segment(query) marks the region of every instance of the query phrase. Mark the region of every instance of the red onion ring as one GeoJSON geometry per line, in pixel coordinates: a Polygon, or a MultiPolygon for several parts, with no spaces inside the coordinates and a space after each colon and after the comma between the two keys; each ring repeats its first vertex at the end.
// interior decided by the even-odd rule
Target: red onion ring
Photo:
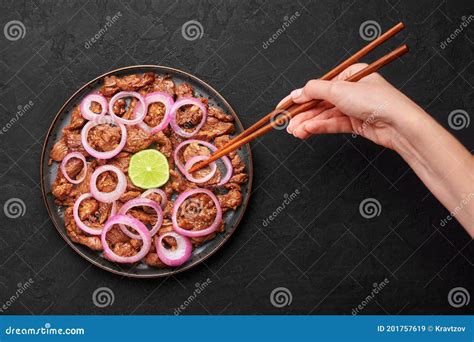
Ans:
{"type": "Polygon", "coordinates": [[[84,223],[81,220],[79,216],[79,208],[81,203],[85,200],[93,197],[91,193],[85,193],[78,197],[74,204],[73,209],[73,215],[76,225],[83,231],[91,235],[101,235],[103,230],[104,229],[95,229],[88,226],[84,223]]]}
{"type": "MultiPolygon", "coordinates": [[[[143,120],[139,125],[139,127],[150,134],[154,134],[165,129],[168,125],[170,121],[171,117],[170,118],[171,109],[174,103],[173,98],[169,94],[162,92],[155,92],[145,95],[145,104],[147,109],[151,103],[162,103],[165,107],[165,112],[164,116],[162,120],[159,124],[154,127],[149,127],[143,120]]],[[[142,108],[141,104],[137,104],[134,111],[134,115],[136,115],[136,112],[141,110],[142,108]]]]}
{"type": "Polygon", "coordinates": [[[107,113],[108,107],[107,101],[105,97],[99,94],[88,94],[82,101],[80,107],[81,114],[85,120],[94,120],[100,117],[102,117],[107,113]],[[101,106],[101,113],[99,114],[94,113],[90,108],[92,102],[98,102],[101,106]]]}
{"type": "Polygon", "coordinates": [[[155,243],[158,256],[163,263],[169,266],[175,267],[181,265],[189,259],[192,253],[192,245],[189,239],[174,232],[169,232],[162,235],[157,239],[155,239],[155,243]],[[174,250],[167,249],[163,246],[162,242],[165,237],[173,237],[176,241],[178,247],[174,250]]]}
{"type": "Polygon", "coordinates": [[[109,218],[105,224],[102,230],[101,239],[102,245],[104,249],[104,256],[109,260],[114,262],[123,263],[133,263],[138,261],[145,257],[149,251],[151,246],[152,240],[151,236],[148,230],[144,224],[138,220],[129,216],[117,214],[109,218]],[[139,252],[135,255],[128,257],[120,256],[113,252],[107,243],[106,236],[108,232],[115,224],[121,224],[126,225],[131,227],[138,232],[140,236],[143,243],[141,248],[139,252]]]}
{"type": "Polygon", "coordinates": [[[211,167],[211,171],[208,174],[201,178],[195,178],[189,171],[189,170],[192,166],[198,162],[209,159],[209,156],[198,155],[191,158],[186,163],[184,167],[184,168],[186,172],[186,178],[192,182],[197,183],[204,183],[208,181],[214,176],[217,169],[217,166],[215,162],[212,162],[209,166],[211,167]]]}
{"type": "Polygon", "coordinates": [[[119,199],[125,191],[127,186],[127,180],[125,174],[116,166],[107,164],[99,167],[94,171],[91,177],[90,184],[90,192],[94,198],[101,202],[107,203],[111,203],[119,199]],[[117,175],[118,181],[117,185],[114,191],[110,192],[102,192],[98,190],[97,185],[97,179],[100,174],[108,171],[114,172],[117,175]]]}
{"type": "Polygon", "coordinates": [[[139,196],[146,199],[149,194],[155,193],[161,196],[161,208],[164,209],[168,201],[166,193],[162,190],[157,188],[153,189],[149,189],[144,192],[139,196]]]}
{"type": "MultiPolygon", "coordinates": [[[[204,146],[208,148],[213,152],[217,151],[217,147],[210,143],[209,142],[195,139],[190,139],[182,142],[175,148],[173,157],[176,165],[181,172],[188,180],[193,181],[187,177],[191,175],[187,171],[184,165],[180,162],[178,154],[182,147],[192,143],[196,143],[204,146]]],[[[232,176],[233,170],[232,164],[230,160],[226,155],[219,159],[221,159],[225,166],[227,171],[226,175],[225,175],[217,185],[219,186],[224,184],[228,182],[232,176]]]]}
{"type": "Polygon", "coordinates": [[[177,100],[173,105],[171,109],[171,115],[170,124],[172,129],[180,136],[189,138],[196,134],[202,127],[206,121],[207,117],[207,109],[202,102],[198,99],[191,97],[188,97],[177,100]],[[203,113],[201,122],[196,126],[193,132],[186,132],[177,124],[176,119],[178,109],[185,105],[194,105],[198,107],[203,113]]]}
{"type": "Polygon", "coordinates": [[[108,159],[112,158],[118,154],[122,150],[126,143],[127,135],[126,127],[122,124],[114,121],[113,118],[108,115],[105,115],[97,120],[89,121],[83,128],[81,132],[81,142],[84,148],[89,155],[98,159],[108,159]],[[121,139],[117,147],[110,151],[102,152],[96,150],[91,147],[88,142],[87,139],[90,129],[101,124],[115,124],[119,126],[121,130],[121,139]]]}
{"type": "Polygon", "coordinates": [[[222,210],[219,202],[217,198],[210,190],[201,188],[191,189],[180,194],[176,200],[173,209],[172,218],[172,222],[174,231],[181,235],[194,238],[203,236],[208,235],[216,231],[218,227],[222,220],[222,210]],[[182,204],[187,198],[191,196],[199,193],[203,193],[209,196],[214,203],[217,211],[216,216],[213,223],[208,227],[202,230],[196,231],[191,231],[180,227],[177,218],[179,209],[182,204]]]}
{"type": "MultiPolygon", "coordinates": [[[[157,215],[157,221],[150,231],[150,235],[153,236],[157,233],[162,224],[163,220],[163,215],[161,207],[154,201],[150,199],[146,198],[140,198],[140,197],[128,201],[121,207],[118,213],[122,215],[126,215],[127,211],[134,207],[141,206],[145,206],[150,207],[156,211],[157,215]]],[[[128,236],[135,239],[141,239],[140,235],[135,234],[128,230],[124,225],[120,225],[123,232],[128,236]]]]}
{"type": "Polygon", "coordinates": [[[61,163],[60,168],[61,171],[64,176],[70,183],[74,184],[78,184],[82,182],[85,179],[87,171],[87,162],[83,154],[79,152],[71,152],[64,157],[61,163]],[[73,158],[76,158],[81,160],[83,163],[83,176],[79,179],[75,179],[70,178],[66,171],[66,165],[68,161],[73,158]]]}
{"type": "Polygon", "coordinates": [[[118,93],[112,97],[109,103],[109,112],[116,121],[123,124],[128,125],[135,125],[141,122],[145,116],[148,108],[145,104],[145,100],[143,96],[137,92],[129,91],[123,91],[118,93]],[[140,114],[132,119],[124,119],[116,115],[113,110],[114,105],[116,101],[125,97],[134,97],[138,100],[140,104],[146,110],[143,110],[138,113],[138,110],[133,112],[140,114]]]}

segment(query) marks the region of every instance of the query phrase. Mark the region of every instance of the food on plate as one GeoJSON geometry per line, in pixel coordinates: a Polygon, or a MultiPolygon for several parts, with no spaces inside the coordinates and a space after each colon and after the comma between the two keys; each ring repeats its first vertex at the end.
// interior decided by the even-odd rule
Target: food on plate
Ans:
{"type": "Polygon", "coordinates": [[[70,122],[65,126],[50,152],[50,165],[54,162],[58,163],[57,173],[51,189],[56,204],[64,208],[64,221],[67,234],[73,242],[101,252],[103,257],[113,262],[131,264],[142,262],[153,267],[178,267],[190,259],[195,248],[225,231],[224,213],[237,209],[242,203],[242,185],[248,181],[246,166],[236,151],[193,173],[189,172],[193,165],[208,158],[214,151],[228,142],[235,130],[234,118],[217,107],[209,106],[208,99],[197,96],[189,83],[176,84],[170,76],[145,73],[122,76],[106,76],[99,90],[86,95],[72,111],[70,122]]]}

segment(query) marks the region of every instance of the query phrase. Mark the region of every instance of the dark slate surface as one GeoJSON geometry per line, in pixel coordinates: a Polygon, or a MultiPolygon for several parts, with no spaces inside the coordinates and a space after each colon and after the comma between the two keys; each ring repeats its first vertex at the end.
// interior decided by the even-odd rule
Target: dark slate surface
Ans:
{"type": "Polygon", "coordinates": [[[217,88],[236,110],[247,127],[292,89],[321,74],[366,43],[358,33],[362,23],[374,19],[384,31],[402,19],[408,29],[370,57],[376,57],[404,41],[411,46],[410,54],[383,70],[383,75],[425,108],[470,149],[474,149],[473,124],[461,130],[449,129],[447,117],[452,110],[461,109],[473,117],[474,81],[474,22],[464,28],[446,48],[439,46],[474,10],[472,1],[261,1],[249,3],[240,1],[50,1],[1,1],[1,26],[18,19],[26,29],[24,37],[13,42],[0,35],[0,125],[4,127],[15,117],[19,118],[0,135],[0,203],[4,206],[10,198],[19,199],[25,204],[18,218],[6,218],[4,209],[0,211],[0,276],[2,312],[12,314],[173,314],[175,308],[186,304],[183,314],[350,314],[372,291],[374,283],[389,282],[360,312],[364,314],[472,314],[472,303],[456,309],[447,302],[450,289],[461,287],[473,294],[473,273],[474,247],[468,235],[455,220],[441,227],[440,222],[448,213],[395,153],[350,135],[320,136],[301,142],[279,130],[254,143],[255,183],[250,205],[237,233],[218,253],[201,266],[172,278],[152,280],[124,279],[90,265],[67,246],[51,224],[41,198],[39,168],[41,146],[51,120],[64,101],[85,82],[113,68],[137,64],[162,64],[191,72],[217,88]],[[360,215],[358,206],[365,198],[375,198],[381,205],[380,215],[368,220],[360,215]],[[184,22],[197,19],[203,26],[203,36],[193,41],[184,40],[181,31],[184,22]],[[286,287],[293,297],[290,304],[278,309],[269,299],[273,289],[286,287]],[[93,292],[105,286],[114,298],[113,305],[103,296],[105,308],[93,304],[93,292]],[[297,10],[300,15],[267,49],[262,46],[297,10]],[[267,225],[263,223],[296,188],[301,193],[267,225]],[[88,48],[84,45],[119,11],[122,16],[88,48]],[[200,294],[195,291],[197,283],[202,284],[209,278],[211,282],[200,294]],[[22,115],[16,115],[19,106],[25,107],[31,100],[34,105],[22,115]],[[19,295],[18,286],[27,289],[19,295]]]}

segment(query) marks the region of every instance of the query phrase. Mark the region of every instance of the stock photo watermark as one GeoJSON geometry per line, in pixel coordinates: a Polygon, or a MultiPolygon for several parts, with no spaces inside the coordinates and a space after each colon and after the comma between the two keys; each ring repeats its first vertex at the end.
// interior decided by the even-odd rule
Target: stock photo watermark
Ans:
{"type": "Polygon", "coordinates": [[[374,122],[381,112],[387,105],[387,102],[385,102],[381,104],[377,106],[377,107],[370,115],[367,119],[363,121],[363,123],[352,132],[352,137],[355,138],[359,136],[359,135],[363,135],[364,131],[374,122]]]}
{"type": "Polygon", "coordinates": [[[369,219],[375,218],[381,214],[382,208],[381,204],[377,199],[373,198],[367,198],[363,200],[362,200],[359,206],[359,211],[362,217],[369,219]]]}
{"type": "Polygon", "coordinates": [[[181,32],[182,36],[185,40],[192,41],[202,38],[204,33],[204,29],[202,25],[199,21],[195,20],[191,20],[184,23],[181,28],[181,32]]]}
{"type": "Polygon", "coordinates": [[[474,15],[471,15],[467,16],[462,16],[461,19],[462,20],[458,27],[444,40],[440,43],[440,49],[444,49],[458,37],[474,20],[474,15]]]}
{"type": "Polygon", "coordinates": [[[286,193],[283,195],[284,199],[278,207],[266,218],[262,221],[262,223],[263,227],[267,227],[277,218],[279,214],[293,202],[300,194],[301,193],[299,189],[296,189],[295,191],[290,194],[286,194],[286,193]]]}
{"type": "Polygon", "coordinates": [[[300,11],[295,11],[294,13],[289,16],[285,16],[283,19],[283,23],[282,24],[267,40],[262,43],[262,49],[266,49],[272,44],[293,24],[301,15],[300,11]]]}
{"type": "Polygon", "coordinates": [[[284,287],[278,287],[274,289],[273,289],[270,295],[270,302],[274,307],[278,308],[282,308],[286,306],[290,306],[292,302],[293,298],[291,291],[288,288],[284,287]]]}
{"type": "Polygon", "coordinates": [[[6,302],[3,303],[0,307],[0,313],[2,313],[8,310],[21,296],[24,293],[29,289],[34,282],[33,278],[29,278],[26,282],[17,284],[17,288],[14,294],[8,298],[6,302]]]}
{"type": "Polygon", "coordinates": [[[381,33],[381,27],[379,23],[373,20],[367,20],[360,25],[359,30],[359,34],[362,39],[366,41],[371,41],[379,37],[381,33]]]}
{"type": "Polygon", "coordinates": [[[363,310],[364,310],[367,305],[374,300],[377,295],[389,284],[389,281],[386,277],[382,282],[373,284],[373,288],[369,294],[362,300],[360,304],[359,304],[354,308],[352,309],[351,313],[353,316],[358,314],[363,310]]]}
{"type": "Polygon", "coordinates": [[[452,220],[466,207],[471,200],[474,199],[474,193],[470,192],[472,193],[466,194],[464,194],[462,199],[458,205],[444,218],[440,221],[440,225],[441,227],[445,227],[448,222],[452,220]]]}
{"type": "Polygon", "coordinates": [[[105,24],[101,27],[97,33],[86,41],[84,45],[85,49],[90,49],[94,44],[100,40],[113,25],[119,21],[123,14],[119,11],[112,16],[108,16],[107,15],[105,24]]]}
{"type": "Polygon", "coordinates": [[[457,308],[461,308],[461,307],[469,305],[470,301],[470,294],[466,288],[460,287],[455,287],[449,291],[447,298],[448,298],[448,302],[452,307],[457,308]]]}
{"type": "Polygon", "coordinates": [[[174,310],[174,315],[177,316],[184,312],[197,298],[200,294],[204,292],[207,287],[213,282],[210,278],[207,278],[204,282],[195,284],[195,288],[192,294],[180,305],[176,308],[174,310]]]}
{"type": "Polygon", "coordinates": [[[470,123],[470,117],[467,111],[466,111],[462,109],[456,109],[452,111],[451,111],[449,115],[448,116],[448,124],[451,129],[456,130],[460,130],[469,127],[470,123]]]}
{"type": "Polygon", "coordinates": [[[49,335],[47,336],[56,335],[85,335],[85,328],[53,328],[50,323],[45,323],[44,326],[38,327],[30,327],[26,328],[14,327],[10,326],[5,329],[5,334],[8,335],[49,335]]]}
{"type": "Polygon", "coordinates": [[[24,38],[26,34],[26,28],[24,24],[21,21],[17,20],[13,20],[8,22],[7,22],[4,27],[4,34],[5,38],[11,41],[16,41],[24,38]]]}
{"type": "Polygon", "coordinates": [[[14,126],[16,122],[17,122],[34,106],[34,102],[31,100],[26,103],[26,104],[17,106],[17,110],[12,116],[10,120],[6,123],[4,125],[0,130],[0,135],[3,135],[8,132],[9,129],[14,126]]]}
{"type": "Polygon", "coordinates": [[[92,297],[92,301],[95,306],[100,308],[104,308],[113,305],[115,298],[114,292],[111,289],[107,287],[99,287],[93,292],[92,297]]]}
{"type": "Polygon", "coordinates": [[[10,198],[5,202],[3,207],[5,216],[8,218],[12,219],[16,219],[25,215],[26,211],[26,206],[23,200],[19,198],[10,198]]]}

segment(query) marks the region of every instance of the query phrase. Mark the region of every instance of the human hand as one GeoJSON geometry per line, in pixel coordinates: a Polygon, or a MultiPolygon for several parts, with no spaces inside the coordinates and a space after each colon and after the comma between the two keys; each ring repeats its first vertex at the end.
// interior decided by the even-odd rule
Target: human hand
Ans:
{"type": "Polygon", "coordinates": [[[309,81],[303,88],[295,90],[279,103],[291,98],[294,103],[303,103],[313,99],[319,99],[323,100],[318,106],[308,111],[299,114],[290,121],[287,131],[296,137],[304,139],[314,134],[341,133],[351,133],[360,135],[380,145],[394,149],[394,140],[402,126],[408,121],[412,122],[417,115],[424,112],[420,107],[395,88],[376,72],[357,82],[342,81],[368,65],[362,63],[353,65],[345,70],[335,79],[331,81],[313,80],[309,81]]]}

